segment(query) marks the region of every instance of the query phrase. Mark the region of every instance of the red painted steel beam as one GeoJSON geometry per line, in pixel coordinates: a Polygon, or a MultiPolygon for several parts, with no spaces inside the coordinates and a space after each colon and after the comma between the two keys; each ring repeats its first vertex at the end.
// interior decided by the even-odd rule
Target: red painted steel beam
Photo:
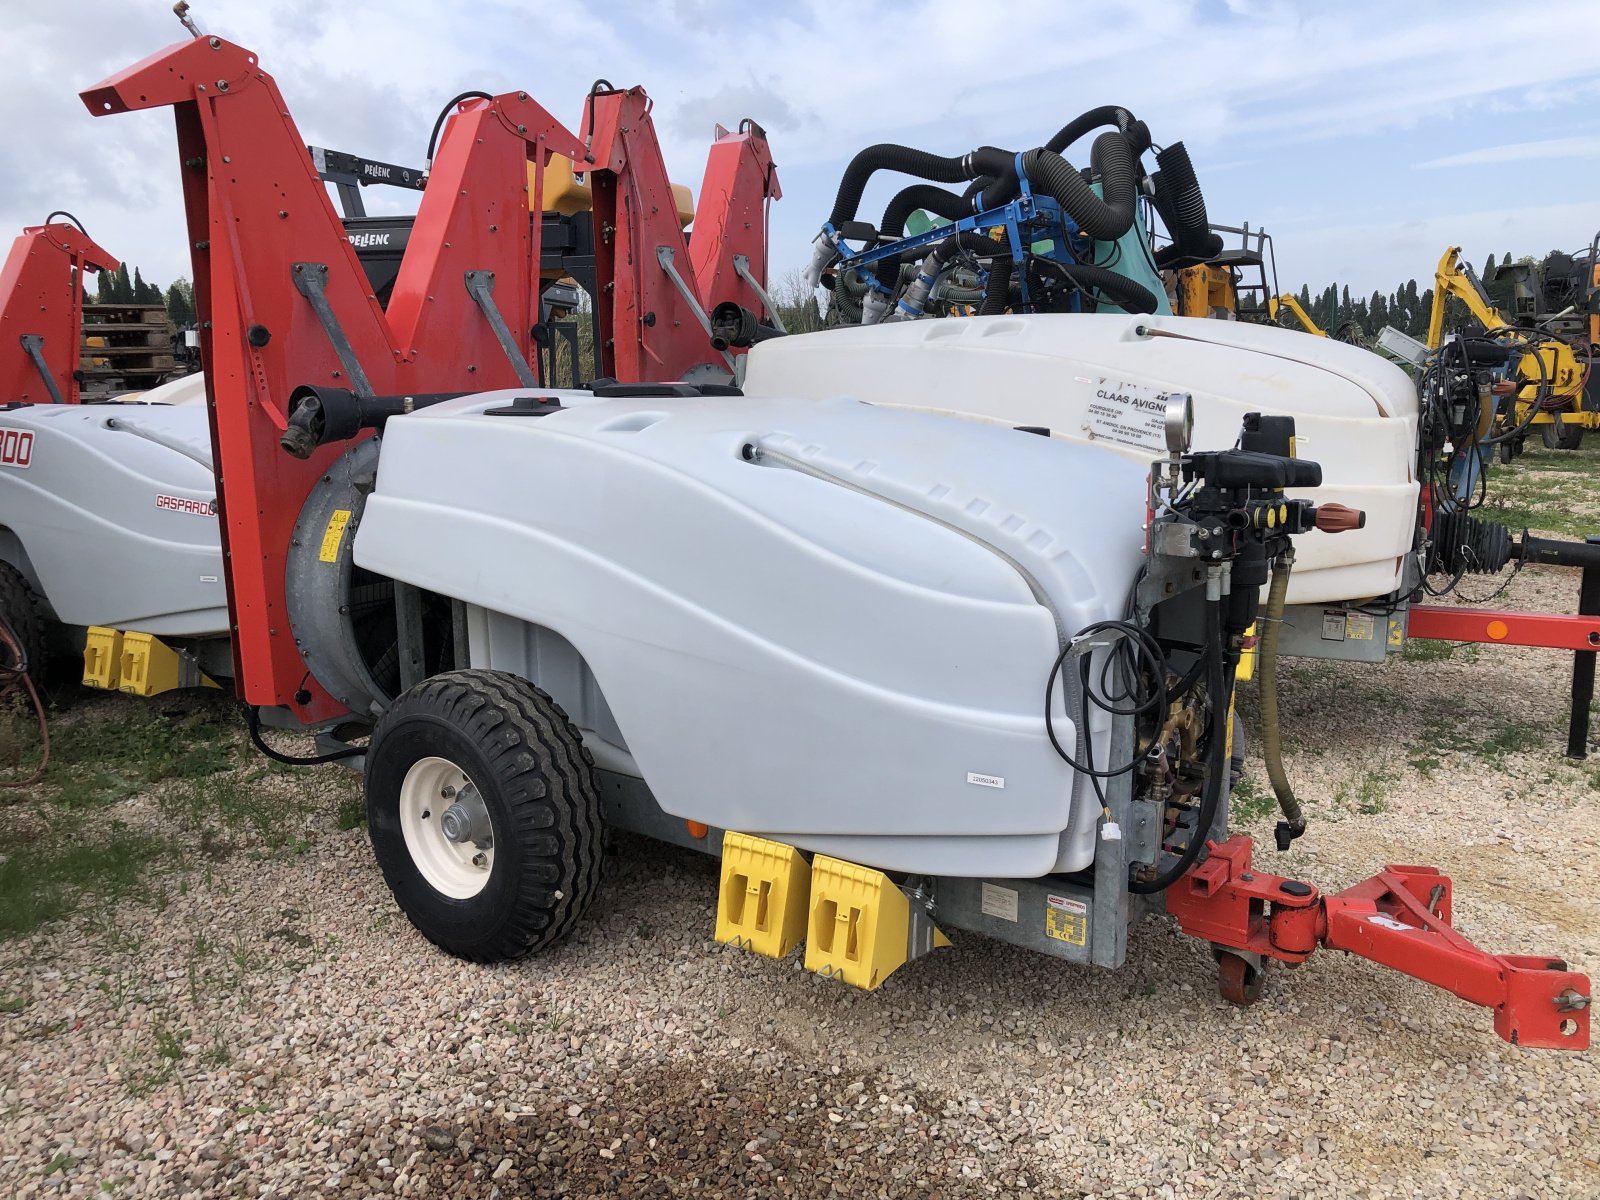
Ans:
{"type": "Polygon", "coordinates": [[[70,223],[57,223],[26,228],[14,242],[0,272],[0,403],[18,402],[45,403],[55,400],[34,358],[24,348],[22,338],[32,335],[41,339],[39,350],[58,395],[68,404],[79,400],[78,372],[81,354],[83,293],[87,273],[116,269],[119,261],[70,223]]]}
{"type": "MultiPolygon", "coordinates": [[[[703,289],[731,287],[733,254],[750,253],[752,274],[765,277],[765,201],[778,193],[764,138],[752,133],[719,141],[708,171],[718,183],[700,210],[716,228],[697,234],[691,260],[642,89],[591,94],[582,141],[521,92],[464,102],[445,128],[386,312],[377,302],[275,83],[245,48],[212,36],[174,44],[80,94],[95,116],[171,105],[175,112],[214,446],[238,690],[247,703],[283,706],[308,725],[344,715],[299,654],[286,613],[285,564],[293,527],[312,484],[347,447],[329,446],[301,461],[278,448],[293,390],[305,384],[352,385],[308,300],[294,285],[296,264],[313,264],[344,336],[376,395],[485,390],[518,386],[517,374],[465,287],[467,271],[493,273],[493,297],[524,361],[532,363],[540,255],[543,170],[554,153],[590,173],[596,230],[603,373],[629,382],[679,379],[703,365],[723,366],[690,303],[661,267],[657,250],[666,247],[692,295],[706,308],[722,298],[703,289]]],[[[731,297],[758,303],[743,282],[731,297]]]]}
{"type": "Polygon", "coordinates": [[[380,307],[275,83],[250,51],[216,37],[177,43],[81,94],[95,115],[171,105],[175,109],[219,487],[219,506],[232,616],[237,687],[248,703],[286,706],[307,725],[343,715],[343,707],[322,689],[298,651],[287,615],[284,568],[295,521],[313,483],[348,447],[331,445],[300,461],[278,448],[293,389],[304,384],[350,385],[336,351],[294,279],[297,263],[327,269],[323,290],[354,355],[378,395],[515,387],[519,376],[465,288],[467,270],[494,272],[495,296],[525,362],[532,359],[530,312],[537,279],[539,225],[529,219],[527,164],[543,167],[552,153],[581,157],[583,144],[519,92],[465,105],[445,129],[387,312],[380,307]]]}
{"type": "Polygon", "coordinates": [[[1527,646],[1569,650],[1600,650],[1600,616],[1535,613],[1447,606],[1413,605],[1408,612],[1407,637],[1419,639],[1527,646]]]}
{"type": "Polygon", "coordinates": [[[1552,956],[1494,955],[1477,947],[1451,926],[1451,881],[1434,867],[1394,866],[1335,895],[1325,896],[1309,883],[1252,869],[1252,839],[1238,835],[1211,845],[1207,860],[1180,879],[1166,894],[1167,907],[1184,932],[1218,946],[1294,963],[1303,962],[1319,945],[1352,953],[1449,991],[1471,1003],[1494,1009],[1495,1030],[1502,1038],[1525,1047],[1586,1050],[1590,1039],[1590,981],[1552,956]]]}

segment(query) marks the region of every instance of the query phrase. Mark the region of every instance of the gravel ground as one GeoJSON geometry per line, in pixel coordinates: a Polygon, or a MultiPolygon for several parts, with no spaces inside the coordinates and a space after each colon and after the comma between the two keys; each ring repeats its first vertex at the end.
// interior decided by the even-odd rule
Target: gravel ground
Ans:
{"type": "MultiPolygon", "coordinates": [[[[1493,1036],[1488,1013],[1358,959],[1328,954],[1271,975],[1261,1004],[1241,1011],[1219,1001],[1208,951],[1155,919],[1138,928],[1125,970],[1074,968],[974,937],[908,967],[870,996],[710,942],[716,879],[710,860],[620,837],[600,899],[574,939],[537,960],[490,969],[465,965],[432,950],[394,910],[360,829],[337,828],[353,784],[335,768],[258,780],[257,788],[294,788],[296,831],[289,851],[261,852],[246,833],[225,844],[204,840],[166,882],[164,901],[88,910],[0,946],[0,1191],[12,1196],[554,1196],[1569,1197],[1600,1196],[1600,1065],[1595,1054],[1517,1051],[1493,1036]]],[[[1457,925],[1490,949],[1557,952],[1600,974],[1600,770],[1563,761],[1565,664],[1560,654],[1485,648],[1373,667],[1296,663],[1286,678],[1291,771],[1315,819],[1310,833],[1271,865],[1337,888],[1391,861],[1436,863],[1456,879],[1457,925]]],[[[1527,607],[1567,607],[1575,580],[1529,570],[1504,598],[1527,607]]],[[[169,813],[142,794],[117,804],[116,819],[154,827],[169,813]]],[[[1270,846],[1270,817],[1253,824],[1270,846]]]]}

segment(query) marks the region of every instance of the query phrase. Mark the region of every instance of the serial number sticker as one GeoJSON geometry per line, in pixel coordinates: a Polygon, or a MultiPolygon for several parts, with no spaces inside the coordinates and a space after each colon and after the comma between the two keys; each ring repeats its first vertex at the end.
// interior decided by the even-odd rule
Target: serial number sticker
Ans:
{"type": "Polygon", "coordinates": [[[1054,895],[1048,895],[1045,913],[1045,932],[1051,938],[1079,946],[1086,945],[1088,907],[1086,903],[1054,895]]]}
{"type": "Polygon", "coordinates": [[[981,888],[981,911],[986,915],[1013,922],[1018,921],[1018,891],[985,882],[981,888]]]}
{"type": "Polygon", "coordinates": [[[1372,615],[1358,612],[1350,612],[1346,620],[1346,635],[1349,640],[1355,640],[1368,641],[1373,640],[1375,633],[1375,620],[1372,615]]]}
{"type": "Polygon", "coordinates": [[[1328,610],[1323,613],[1321,640],[1344,641],[1347,635],[1347,624],[1346,615],[1343,610],[1328,610]]]}
{"type": "Polygon", "coordinates": [[[968,772],[966,779],[969,784],[1001,789],[1005,787],[1005,777],[974,772],[968,772]]]}
{"type": "Polygon", "coordinates": [[[352,510],[334,510],[330,518],[320,547],[319,560],[326,563],[336,563],[346,528],[352,516],[352,510]]]}
{"type": "Polygon", "coordinates": [[[1104,439],[1117,444],[1160,453],[1166,450],[1165,417],[1168,393],[1146,386],[1101,377],[1087,407],[1084,431],[1091,440],[1104,439]]]}

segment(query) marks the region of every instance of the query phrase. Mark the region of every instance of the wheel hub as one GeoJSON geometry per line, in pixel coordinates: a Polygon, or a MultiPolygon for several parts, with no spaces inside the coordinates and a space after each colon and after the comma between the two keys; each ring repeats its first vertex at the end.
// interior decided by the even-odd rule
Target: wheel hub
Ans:
{"type": "Polygon", "coordinates": [[[484,799],[459,766],[443,757],[420,758],[407,771],[400,788],[400,825],[406,848],[415,867],[429,885],[449,898],[463,900],[476,896],[488,883],[494,864],[493,826],[484,799]]]}
{"type": "Polygon", "coordinates": [[[480,849],[492,848],[492,829],[486,805],[476,788],[468,783],[459,788],[458,797],[440,817],[440,829],[448,841],[461,845],[471,844],[480,849]]]}

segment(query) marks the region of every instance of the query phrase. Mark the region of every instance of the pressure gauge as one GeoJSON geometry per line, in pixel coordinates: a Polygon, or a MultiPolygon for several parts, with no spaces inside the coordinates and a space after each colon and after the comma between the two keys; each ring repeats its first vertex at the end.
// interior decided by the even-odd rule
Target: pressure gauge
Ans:
{"type": "Polygon", "coordinates": [[[1187,453],[1192,441],[1194,414],[1192,394],[1173,391],[1167,396],[1164,420],[1165,441],[1169,452],[1175,456],[1187,453]]]}

